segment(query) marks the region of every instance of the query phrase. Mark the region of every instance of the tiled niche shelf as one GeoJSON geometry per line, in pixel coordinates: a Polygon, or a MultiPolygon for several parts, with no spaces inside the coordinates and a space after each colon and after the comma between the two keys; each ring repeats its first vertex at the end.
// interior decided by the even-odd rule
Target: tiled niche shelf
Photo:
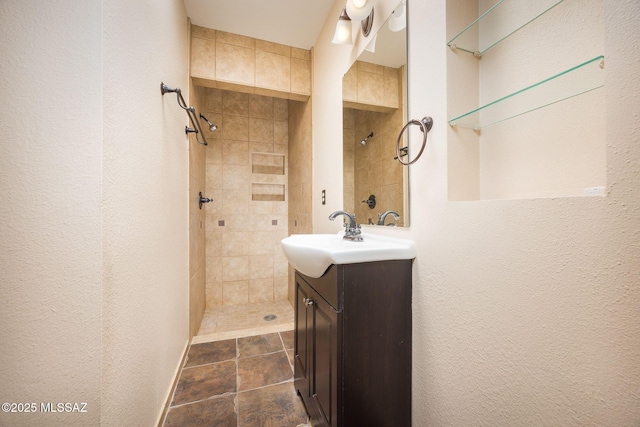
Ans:
{"type": "Polygon", "coordinates": [[[251,163],[252,169],[252,173],[262,174],[283,175],[285,174],[285,157],[283,154],[263,153],[257,153],[253,152],[251,163]]]}
{"type": "Polygon", "coordinates": [[[541,16],[564,0],[539,0],[527,2],[518,2],[511,0],[500,0],[481,15],[447,43],[450,48],[470,53],[479,58],[490,49],[516,32],[541,16]],[[529,8],[526,14],[511,14],[511,8],[520,8],[524,6],[529,8]],[[519,17],[514,20],[513,15],[519,17]],[[481,32],[483,37],[478,37],[481,32]],[[506,15],[511,19],[505,19],[506,15]],[[482,31],[479,30],[482,25],[482,31]]]}
{"type": "Polygon", "coordinates": [[[252,201],[285,201],[285,186],[281,184],[252,183],[252,201]]]}
{"type": "Polygon", "coordinates": [[[604,86],[604,56],[599,56],[534,84],[449,120],[449,125],[468,128],[478,131],[489,126],[509,119],[588,92],[604,86]]]}

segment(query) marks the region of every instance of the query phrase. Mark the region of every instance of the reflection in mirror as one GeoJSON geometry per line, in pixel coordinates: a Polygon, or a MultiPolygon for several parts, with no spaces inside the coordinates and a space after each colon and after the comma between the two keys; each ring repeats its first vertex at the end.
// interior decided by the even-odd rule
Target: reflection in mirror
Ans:
{"type": "MultiPolygon", "coordinates": [[[[408,167],[404,167],[394,159],[396,155],[395,146],[399,133],[407,119],[406,97],[407,91],[406,66],[406,17],[402,16],[404,22],[399,31],[391,31],[388,24],[383,25],[375,36],[370,36],[370,44],[343,78],[343,149],[344,210],[355,213],[359,223],[392,226],[408,226],[408,167]]],[[[397,17],[395,24],[394,29],[398,30],[397,17]]]]}

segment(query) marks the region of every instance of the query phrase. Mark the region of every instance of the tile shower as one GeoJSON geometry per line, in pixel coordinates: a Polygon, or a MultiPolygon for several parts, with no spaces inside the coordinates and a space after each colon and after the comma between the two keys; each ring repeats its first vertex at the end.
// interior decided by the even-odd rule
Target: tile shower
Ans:
{"type": "MultiPolygon", "coordinates": [[[[215,332],[216,318],[222,313],[239,312],[226,309],[233,306],[264,307],[265,314],[272,309],[283,314],[282,303],[288,296],[288,264],[280,248],[280,240],[288,235],[288,205],[287,182],[288,176],[289,100],[211,88],[198,88],[200,109],[206,117],[219,126],[216,132],[205,131],[209,144],[201,154],[205,156],[204,169],[204,194],[214,201],[204,206],[204,235],[205,275],[206,310],[199,335],[215,332]]],[[[246,321],[238,321],[238,328],[248,328],[246,321]]]]}

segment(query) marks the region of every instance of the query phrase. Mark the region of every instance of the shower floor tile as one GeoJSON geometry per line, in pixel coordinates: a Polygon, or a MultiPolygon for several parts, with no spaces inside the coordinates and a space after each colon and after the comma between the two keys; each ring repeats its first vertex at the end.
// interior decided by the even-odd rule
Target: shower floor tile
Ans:
{"type": "Polygon", "coordinates": [[[208,307],[206,311],[197,336],[193,337],[193,343],[200,343],[225,339],[244,337],[270,333],[275,333],[294,329],[294,310],[288,300],[274,302],[256,303],[246,305],[218,306],[208,307]],[[264,317],[272,314],[276,316],[275,320],[265,321],[264,317]]]}

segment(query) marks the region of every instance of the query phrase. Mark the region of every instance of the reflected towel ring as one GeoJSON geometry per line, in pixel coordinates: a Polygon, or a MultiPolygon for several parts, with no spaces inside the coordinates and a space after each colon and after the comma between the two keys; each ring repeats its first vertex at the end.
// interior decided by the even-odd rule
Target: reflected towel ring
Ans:
{"type": "Polygon", "coordinates": [[[396,153],[397,159],[401,164],[406,166],[410,165],[414,163],[419,159],[423,152],[426,146],[427,138],[427,134],[431,129],[433,125],[433,120],[430,116],[426,116],[421,120],[412,119],[403,127],[398,137],[396,145],[396,153]],[[402,139],[402,136],[406,129],[412,124],[420,126],[420,130],[422,131],[423,135],[423,140],[421,148],[417,156],[412,160],[405,163],[402,159],[402,154],[400,146],[400,143],[402,139]]]}

